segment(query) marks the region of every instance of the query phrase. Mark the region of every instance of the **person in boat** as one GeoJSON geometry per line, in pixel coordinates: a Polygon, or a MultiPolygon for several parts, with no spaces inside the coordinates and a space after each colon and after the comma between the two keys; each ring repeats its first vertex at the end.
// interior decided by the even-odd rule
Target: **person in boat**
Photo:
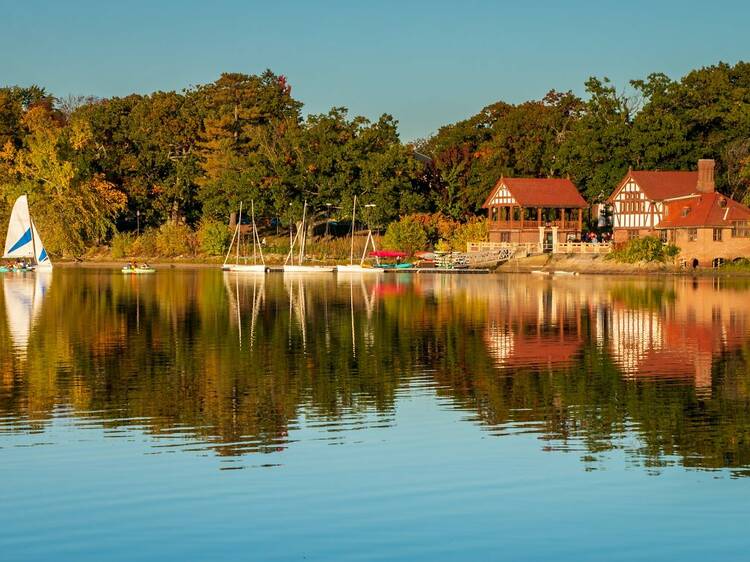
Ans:
{"type": "Polygon", "coordinates": [[[142,269],[150,269],[150,267],[148,263],[144,262],[140,267],[142,269]]]}
{"type": "Polygon", "coordinates": [[[128,262],[126,269],[130,270],[135,269],[135,264],[132,262],[128,262]]]}

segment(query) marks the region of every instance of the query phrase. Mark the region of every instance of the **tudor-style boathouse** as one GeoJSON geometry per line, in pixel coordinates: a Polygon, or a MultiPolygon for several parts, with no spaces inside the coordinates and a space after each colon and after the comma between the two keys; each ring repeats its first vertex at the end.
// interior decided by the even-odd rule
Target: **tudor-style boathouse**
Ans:
{"type": "Polygon", "coordinates": [[[694,267],[705,267],[740,258],[750,258],[750,208],[715,191],[714,160],[701,158],[698,162],[698,171],[629,171],[609,198],[613,214],[613,238],[616,243],[623,243],[630,239],[648,235],[660,237],[662,241],[672,243],[680,248],[680,259],[684,264],[694,267]]]}
{"type": "Polygon", "coordinates": [[[607,201],[612,206],[613,222],[613,239],[615,243],[621,243],[633,238],[649,235],[659,235],[655,230],[665,216],[667,204],[683,198],[714,192],[714,160],[703,159],[698,161],[698,171],[641,171],[629,170],[607,201]]]}
{"type": "Polygon", "coordinates": [[[552,251],[557,244],[580,239],[583,220],[583,210],[588,206],[574,184],[569,179],[547,178],[507,178],[501,176],[482,206],[488,210],[490,242],[496,242],[516,244],[539,244],[545,251],[552,251]]]}

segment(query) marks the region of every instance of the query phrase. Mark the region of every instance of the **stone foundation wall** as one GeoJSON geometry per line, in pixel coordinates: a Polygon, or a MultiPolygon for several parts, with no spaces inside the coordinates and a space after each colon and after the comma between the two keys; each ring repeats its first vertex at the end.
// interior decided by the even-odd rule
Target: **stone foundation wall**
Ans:
{"type": "Polygon", "coordinates": [[[714,259],[721,258],[726,261],[731,261],[737,258],[750,258],[750,238],[732,238],[732,228],[722,228],[721,242],[713,240],[713,228],[698,228],[697,233],[697,238],[694,242],[689,240],[688,229],[676,229],[669,231],[669,241],[680,248],[679,258],[686,260],[688,266],[692,265],[693,260],[698,260],[698,267],[711,267],[714,259]]]}

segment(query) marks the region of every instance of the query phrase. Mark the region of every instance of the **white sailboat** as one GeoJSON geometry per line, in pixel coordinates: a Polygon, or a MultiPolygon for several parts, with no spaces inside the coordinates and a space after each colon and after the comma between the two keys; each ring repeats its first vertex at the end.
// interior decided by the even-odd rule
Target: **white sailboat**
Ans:
{"type": "Polygon", "coordinates": [[[254,215],[254,201],[251,201],[251,214],[253,245],[253,253],[252,264],[247,263],[247,258],[244,258],[246,263],[240,263],[241,230],[242,208],[242,201],[240,205],[239,217],[222,269],[226,271],[241,273],[265,273],[268,269],[265,263],[254,215]],[[236,247],[235,260],[234,264],[228,263],[233,247],[236,247]]]}
{"type": "Polygon", "coordinates": [[[368,235],[359,265],[354,263],[354,239],[356,219],[357,198],[355,194],[354,198],[353,207],[351,234],[350,263],[346,265],[337,265],[336,270],[340,273],[373,273],[375,274],[384,273],[384,269],[372,267],[366,267],[364,264],[368,248],[372,245],[373,252],[376,250],[373,236],[371,230],[368,228],[368,235]]]}
{"type": "Polygon", "coordinates": [[[307,204],[306,200],[303,207],[302,226],[291,241],[289,252],[285,260],[283,268],[283,273],[333,273],[335,270],[335,266],[304,265],[306,241],[306,216],[307,204]],[[299,242],[299,251],[297,259],[297,264],[295,264],[295,245],[299,242]]]}
{"type": "Polygon", "coordinates": [[[28,260],[33,268],[40,270],[52,268],[52,263],[30,214],[27,196],[22,194],[16,201],[13,207],[7,232],[3,259],[9,259],[28,260]]]}

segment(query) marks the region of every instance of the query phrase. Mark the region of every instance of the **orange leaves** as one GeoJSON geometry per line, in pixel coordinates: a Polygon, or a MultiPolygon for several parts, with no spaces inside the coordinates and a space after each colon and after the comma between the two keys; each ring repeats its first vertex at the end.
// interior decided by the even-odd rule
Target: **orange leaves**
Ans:
{"type": "Polygon", "coordinates": [[[24,115],[21,121],[31,134],[40,130],[58,128],[57,124],[53,120],[49,111],[45,106],[37,106],[29,109],[24,115]]]}
{"type": "Polygon", "coordinates": [[[13,144],[9,139],[5,144],[0,151],[0,160],[10,163],[14,162],[17,154],[17,150],[13,144]]]}
{"type": "Polygon", "coordinates": [[[114,214],[123,210],[127,203],[127,197],[124,193],[117,189],[114,184],[104,179],[103,175],[97,173],[89,182],[90,186],[104,204],[110,214],[114,214]]]}

